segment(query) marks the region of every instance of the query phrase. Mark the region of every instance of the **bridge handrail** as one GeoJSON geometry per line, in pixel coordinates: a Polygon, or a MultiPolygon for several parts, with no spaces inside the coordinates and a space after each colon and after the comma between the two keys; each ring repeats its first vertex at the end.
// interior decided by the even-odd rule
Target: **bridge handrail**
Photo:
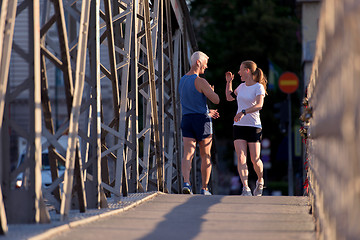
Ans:
{"type": "Polygon", "coordinates": [[[360,234],[360,229],[358,225],[360,213],[360,152],[359,148],[360,124],[360,99],[358,91],[360,87],[360,69],[359,65],[360,59],[360,31],[359,27],[360,19],[360,2],[349,0],[323,0],[319,22],[315,56],[309,83],[307,89],[310,112],[312,116],[309,120],[306,154],[309,165],[308,177],[313,210],[319,232],[319,239],[357,239],[360,234]]]}

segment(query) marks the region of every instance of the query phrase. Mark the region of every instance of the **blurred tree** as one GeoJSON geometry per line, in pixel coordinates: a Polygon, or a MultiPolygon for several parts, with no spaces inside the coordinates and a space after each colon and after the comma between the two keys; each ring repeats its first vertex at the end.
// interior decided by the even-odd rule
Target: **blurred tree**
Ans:
{"type": "MultiPolygon", "coordinates": [[[[224,127],[222,123],[227,124],[226,129],[229,129],[228,124],[233,117],[236,111],[236,103],[227,103],[225,99],[225,82],[224,73],[229,70],[237,74],[241,62],[245,60],[254,60],[267,76],[269,68],[269,61],[275,63],[285,71],[291,71],[299,75],[301,68],[301,46],[298,33],[300,26],[299,20],[295,17],[295,9],[290,7],[295,5],[289,3],[292,1],[274,0],[192,0],[190,3],[190,13],[194,25],[196,36],[199,46],[199,50],[203,51],[210,57],[208,66],[210,67],[205,73],[205,77],[211,84],[215,85],[215,91],[219,93],[222,101],[219,107],[220,112],[225,121],[218,121],[217,126],[221,131],[216,132],[218,137],[231,137],[231,131],[222,131],[224,127]]],[[[265,105],[262,111],[263,124],[267,125],[268,117],[273,110],[273,104],[285,99],[286,95],[278,91],[273,93],[269,91],[269,95],[265,99],[265,105]]],[[[240,83],[240,77],[236,74],[235,80],[233,86],[235,89],[240,83]]],[[[275,118],[270,116],[270,123],[275,118]]],[[[300,101],[293,101],[296,104],[300,101]]]]}
{"type": "MultiPolygon", "coordinates": [[[[208,68],[205,73],[205,77],[211,85],[215,85],[215,91],[219,94],[221,101],[219,105],[214,107],[218,108],[221,118],[214,121],[215,133],[218,139],[223,138],[232,139],[232,122],[237,109],[236,101],[227,102],[225,95],[225,71],[231,71],[236,74],[233,84],[233,90],[240,84],[240,78],[237,73],[242,60],[254,60],[268,77],[269,71],[269,63],[275,64],[285,71],[291,71],[298,75],[300,80],[301,62],[300,21],[296,16],[296,0],[193,0],[188,1],[199,49],[209,56],[208,68]]],[[[272,159],[275,160],[278,147],[286,135],[279,128],[279,120],[274,117],[275,103],[283,102],[287,95],[276,89],[272,90],[268,89],[268,94],[265,98],[264,106],[260,113],[263,127],[263,136],[270,139],[272,143],[272,159]]],[[[299,89],[297,93],[291,95],[293,107],[292,115],[293,123],[298,119],[301,94],[299,89]]]]}

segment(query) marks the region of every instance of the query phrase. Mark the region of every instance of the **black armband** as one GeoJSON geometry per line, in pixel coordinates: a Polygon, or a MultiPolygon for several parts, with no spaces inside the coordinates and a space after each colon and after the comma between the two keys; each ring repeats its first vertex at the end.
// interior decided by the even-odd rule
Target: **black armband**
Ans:
{"type": "Polygon", "coordinates": [[[236,94],[232,91],[230,94],[232,97],[236,99],[237,98],[236,94]]]}

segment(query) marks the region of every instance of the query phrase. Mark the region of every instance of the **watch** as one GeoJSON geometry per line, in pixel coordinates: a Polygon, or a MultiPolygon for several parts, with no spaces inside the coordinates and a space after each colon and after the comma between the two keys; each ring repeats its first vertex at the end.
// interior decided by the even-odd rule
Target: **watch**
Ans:
{"type": "Polygon", "coordinates": [[[245,115],[246,115],[246,110],[244,108],[241,112],[245,115]]]}

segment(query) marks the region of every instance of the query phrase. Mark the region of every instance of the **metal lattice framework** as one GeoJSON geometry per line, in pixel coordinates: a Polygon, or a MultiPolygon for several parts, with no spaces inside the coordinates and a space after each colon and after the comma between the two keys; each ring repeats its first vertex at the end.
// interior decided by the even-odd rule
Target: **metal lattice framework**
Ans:
{"type": "Polygon", "coordinates": [[[181,0],[90,0],[86,1],[72,0],[3,0],[1,8],[0,37],[0,128],[1,133],[0,144],[0,207],[1,233],[7,232],[7,223],[34,222],[51,222],[45,203],[51,202],[65,220],[71,208],[78,208],[82,213],[88,208],[107,207],[107,197],[125,195],[129,193],[155,190],[178,193],[181,185],[180,164],[179,103],[177,99],[177,82],[188,64],[188,54],[196,48],[186,3],[181,0]],[[11,140],[19,136],[26,140],[24,160],[12,167],[15,161],[11,149],[11,140]],[[42,188],[41,176],[42,159],[44,151],[48,153],[52,184],[42,188]],[[19,113],[26,122],[17,121],[13,108],[19,104],[26,106],[27,111],[19,113]],[[8,73],[22,67],[21,76],[14,80],[8,73]],[[17,27],[25,28],[27,38],[17,38],[14,34],[20,33],[17,27]],[[59,140],[66,136],[67,146],[63,146],[59,140]],[[65,166],[65,171],[59,171],[59,166],[65,166]],[[22,185],[14,184],[20,180],[22,185]]]}

